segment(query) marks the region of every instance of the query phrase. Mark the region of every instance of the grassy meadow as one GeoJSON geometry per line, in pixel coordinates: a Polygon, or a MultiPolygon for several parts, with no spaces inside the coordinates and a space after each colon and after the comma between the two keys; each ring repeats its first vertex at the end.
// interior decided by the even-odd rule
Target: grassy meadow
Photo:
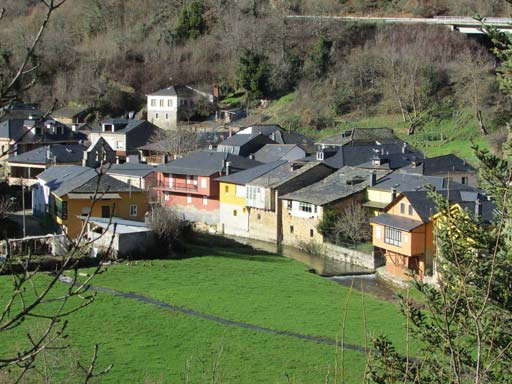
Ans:
{"type": "MultiPolygon", "coordinates": [[[[203,313],[274,329],[330,338],[339,337],[345,315],[345,343],[365,346],[365,336],[385,334],[397,344],[399,350],[404,350],[404,320],[397,305],[350,289],[305,271],[306,267],[299,262],[241,246],[226,244],[214,248],[206,244],[190,246],[185,259],[177,260],[149,260],[115,265],[94,279],[94,285],[111,288],[125,292],[133,292],[171,304],[188,308],[203,313]]],[[[100,343],[99,368],[111,363],[115,365],[108,375],[100,379],[101,383],[158,383],[179,382],[187,377],[191,383],[201,382],[202,372],[210,378],[213,371],[227,383],[287,383],[287,377],[298,383],[322,383],[327,375],[334,375],[336,347],[280,335],[276,335],[224,325],[160,308],[130,299],[99,293],[92,305],[70,316],[68,332],[74,358],[89,359],[93,344],[100,343]]],[[[366,361],[365,353],[347,350],[344,355],[346,383],[361,383],[366,361]]],[[[25,327],[35,327],[36,321],[31,319],[18,330],[0,335],[2,345],[18,348],[25,327]]],[[[4,306],[10,278],[0,277],[0,304],[4,306]]],[[[63,375],[66,370],[62,369],[55,374],[63,375]]]]}

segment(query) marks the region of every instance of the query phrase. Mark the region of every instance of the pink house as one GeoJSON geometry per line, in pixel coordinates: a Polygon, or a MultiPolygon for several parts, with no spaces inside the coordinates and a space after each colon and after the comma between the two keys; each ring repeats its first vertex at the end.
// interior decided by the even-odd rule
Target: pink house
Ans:
{"type": "Polygon", "coordinates": [[[157,184],[156,189],[159,200],[163,206],[173,207],[186,219],[193,222],[200,222],[208,224],[219,224],[219,182],[214,179],[223,175],[253,167],[260,164],[259,162],[239,156],[221,152],[205,151],[198,151],[164,165],[157,167],[157,184]]]}

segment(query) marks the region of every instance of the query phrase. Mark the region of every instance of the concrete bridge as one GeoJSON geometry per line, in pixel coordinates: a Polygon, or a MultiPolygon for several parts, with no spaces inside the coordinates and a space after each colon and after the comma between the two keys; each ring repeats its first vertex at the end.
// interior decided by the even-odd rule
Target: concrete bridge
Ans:
{"type": "MultiPolygon", "coordinates": [[[[474,18],[468,17],[444,16],[439,16],[431,18],[418,18],[396,17],[380,17],[336,16],[308,15],[290,15],[285,18],[293,20],[318,20],[350,22],[385,23],[386,24],[418,24],[441,25],[447,26],[452,30],[467,34],[483,34],[482,23],[474,18]]],[[[492,26],[503,32],[512,32],[512,18],[505,18],[489,17],[484,19],[484,25],[492,26]]]]}

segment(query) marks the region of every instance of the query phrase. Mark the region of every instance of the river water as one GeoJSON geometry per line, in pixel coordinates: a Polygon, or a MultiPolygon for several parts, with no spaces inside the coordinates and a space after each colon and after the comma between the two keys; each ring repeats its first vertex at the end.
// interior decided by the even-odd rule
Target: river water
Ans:
{"type": "Polygon", "coordinates": [[[349,287],[353,284],[353,288],[373,295],[385,300],[394,301],[396,300],[395,290],[388,284],[377,277],[373,271],[362,267],[324,257],[307,253],[296,248],[263,241],[232,236],[228,237],[238,242],[267,252],[281,255],[301,262],[309,267],[309,271],[331,280],[339,284],[349,287]]]}

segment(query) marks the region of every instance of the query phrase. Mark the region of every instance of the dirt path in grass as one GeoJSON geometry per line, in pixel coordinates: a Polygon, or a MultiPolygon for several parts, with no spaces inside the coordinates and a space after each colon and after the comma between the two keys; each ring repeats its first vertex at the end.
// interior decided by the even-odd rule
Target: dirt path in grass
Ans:
{"type": "MultiPolygon", "coordinates": [[[[221,324],[264,333],[277,335],[281,335],[322,344],[331,345],[336,346],[336,340],[328,338],[307,335],[289,331],[279,330],[263,327],[247,323],[235,321],[216,316],[195,311],[194,310],[169,304],[149,297],[134,293],[120,291],[109,288],[90,285],[89,289],[93,291],[104,293],[153,305],[170,311],[177,312],[221,324]]],[[[350,350],[365,352],[365,348],[361,346],[344,343],[344,348],[350,350]]],[[[70,284],[69,278],[64,278],[60,280],[65,284],[70,284]]]]}

